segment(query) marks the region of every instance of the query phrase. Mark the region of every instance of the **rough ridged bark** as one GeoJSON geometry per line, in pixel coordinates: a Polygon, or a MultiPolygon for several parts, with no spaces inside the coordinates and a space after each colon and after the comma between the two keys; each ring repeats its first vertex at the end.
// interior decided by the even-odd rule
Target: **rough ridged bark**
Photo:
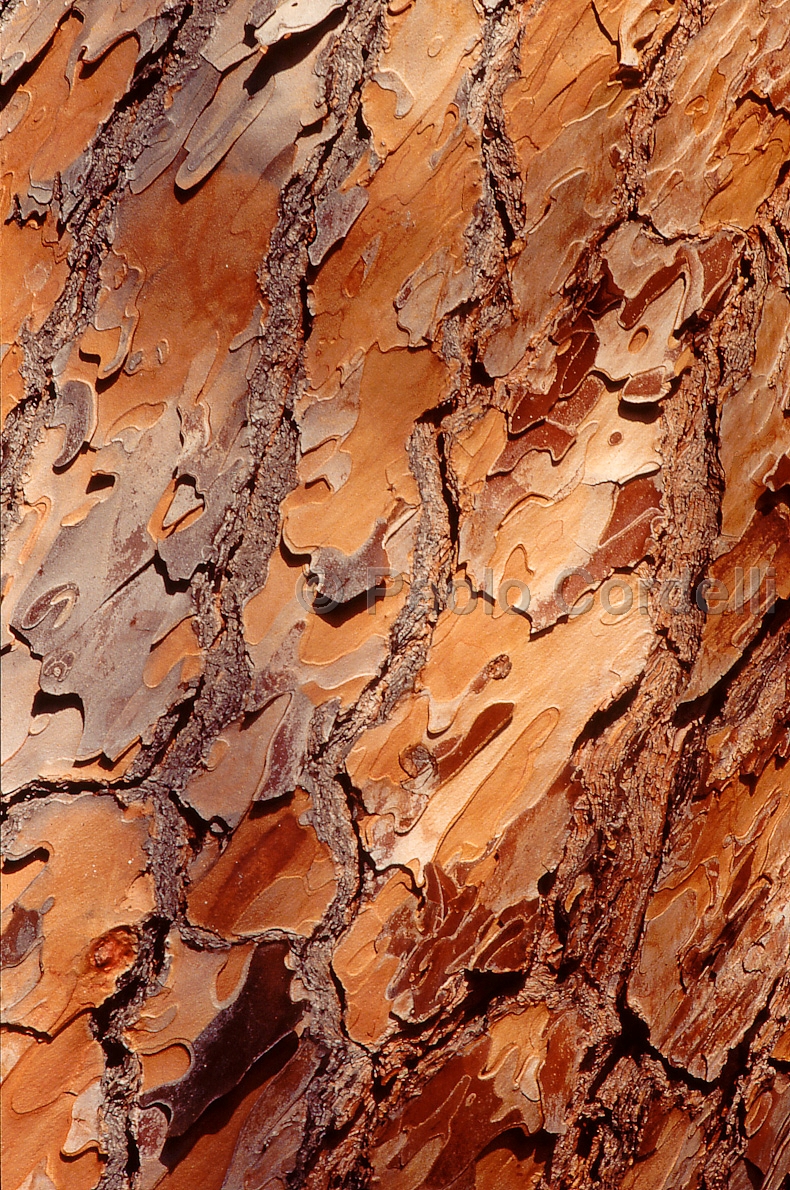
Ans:
{"type": "Polygon", "coordinates": [[[614,1],[520,5],[470,0],[131,1],[44,0],[5,7],[2,56],[3,354],[3,1178],[10,1190],[241,1188],[785,1190],[790,1176],[790,805],[788,783],[790,384],[790,3],[614,1]]]}

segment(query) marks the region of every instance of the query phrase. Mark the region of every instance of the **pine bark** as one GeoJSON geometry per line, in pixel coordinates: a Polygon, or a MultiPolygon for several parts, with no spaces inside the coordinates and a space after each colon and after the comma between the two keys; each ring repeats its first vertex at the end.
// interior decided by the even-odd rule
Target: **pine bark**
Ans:
{"type": "Polygon", "coordinates": [[[544,0],[522,5],[494,0],[130,0],[10,2],[2,15],[3,391],[3,1180],[10,1190],[280,1190],[378,1187],[382,1190],[786,1190],[790,1182],[790,821],[788,678],[790,670],[790,3],[749,0],[544,0]]]}

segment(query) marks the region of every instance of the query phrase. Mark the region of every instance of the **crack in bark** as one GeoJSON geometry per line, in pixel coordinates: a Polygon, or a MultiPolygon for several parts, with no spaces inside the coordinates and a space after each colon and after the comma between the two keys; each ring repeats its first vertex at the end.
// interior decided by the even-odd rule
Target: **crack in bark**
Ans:
{"type": "Polygon", "coordinates": [[[74,238],[67,257],[68,275],[64,289],[38,333],[33,334],[26,329],[23,334],[25,397],[9,414],[4,424],[0,536],[3,550],[23,496],[23,479],[55,398],[52,364],[58,350],[85,330],[95,312],[99,291],[99,267],[112,243],[112,222],[116,204],[125,183],[124,169],[143,150],[145,133],[136,135],[136,123],[143,128],[164,110],[168,68],[175,59],[177,76],[196,59],[215,12],[223,5],[216,0],[182,0],[170,13],[173,26],[156,64],[143,63],[133,79],[127,94],[96,133],[85,151],[91,162],[79,200],[64,220],[57,214],[60,229],[74,238]]]}

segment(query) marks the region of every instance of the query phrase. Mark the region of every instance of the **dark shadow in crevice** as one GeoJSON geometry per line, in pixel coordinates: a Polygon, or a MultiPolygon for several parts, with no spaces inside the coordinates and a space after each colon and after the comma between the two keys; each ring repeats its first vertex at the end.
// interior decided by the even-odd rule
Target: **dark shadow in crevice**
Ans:
{"type": "Polygon", "coordinates": [[[31,710],[33,716],[48,715],[55,714],[59,711],[70,708],[79,710],[84,722],[84,710],[81,698],[75,693],[70,693],[59,695],[55,695],[39,690],[34,697],[31,710]]]}
{"type": "Polygon", "coordinates": [[[260,92],[273,77],[298,65],[314,50],[329,32],[339,27],[346,15],[342,7],[333,11],[319,24],[313,28],[304,32],[295,32],[266,49],[244,82],[244,89],[250,97],[260,92]]]}
{"type": "Polygon", "coordinates": [[[298,1048],[299,1040],[295,1033],[289,1032],[286,1036],[267,1050],[250,1068],[232,1091],[220,1099],[214,1100],[183,1135],[172,1137],[166,1141],[159,1160],[171,1171],[187,1159],[197,1142],[205,1135],[217,1135],[230,1123],[234,1115],[245,1099],[255,1091],[259,1090],[293,1058],[298,1048]]]}

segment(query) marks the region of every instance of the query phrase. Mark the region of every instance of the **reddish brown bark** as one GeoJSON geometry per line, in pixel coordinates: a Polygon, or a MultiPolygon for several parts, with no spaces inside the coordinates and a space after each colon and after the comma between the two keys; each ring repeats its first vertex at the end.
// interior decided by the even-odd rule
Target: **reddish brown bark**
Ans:
{"type": "Polygon", "coordinates": [[[31,0],[6,6],[2,55],[4,558],[3,1179],[9,1190],[244,1188],[786,1190],[790,1176],[790,803],[788,785],[790,282],[790,4],[605,1],[515,5],[459,0],[204,2],[31,0]]]}

